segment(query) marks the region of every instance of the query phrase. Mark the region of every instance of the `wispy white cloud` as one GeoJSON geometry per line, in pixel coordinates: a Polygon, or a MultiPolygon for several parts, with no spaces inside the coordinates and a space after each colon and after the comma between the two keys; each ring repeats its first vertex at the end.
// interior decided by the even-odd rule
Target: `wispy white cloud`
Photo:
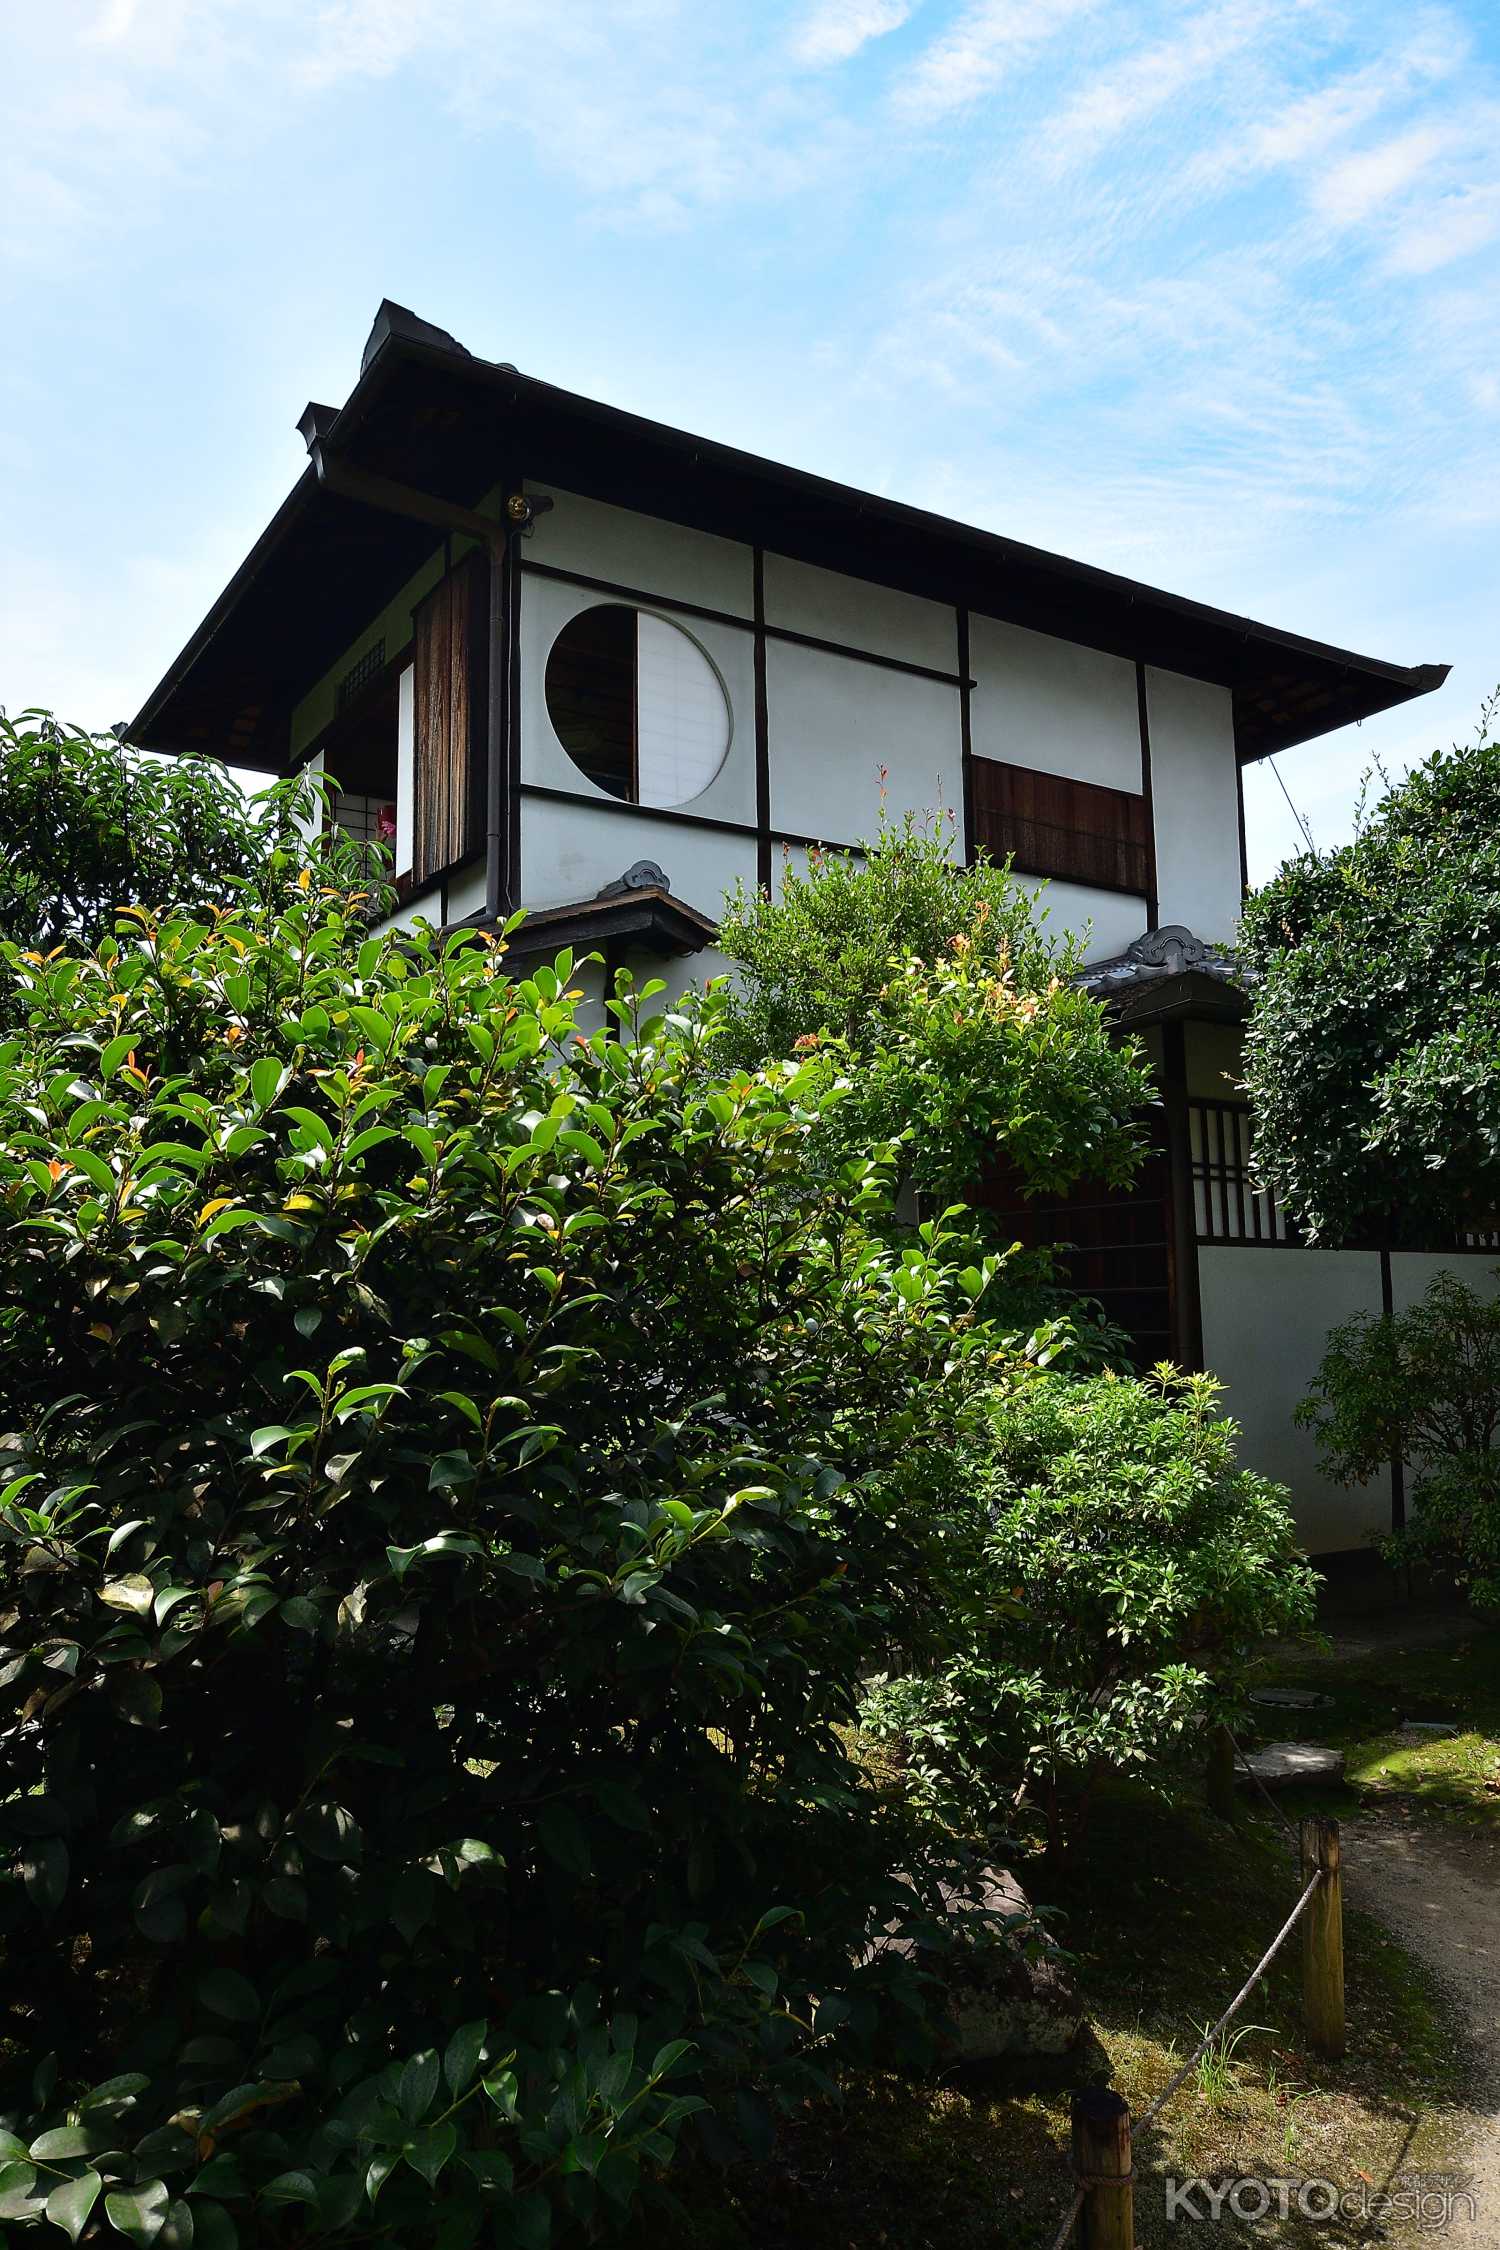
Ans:
{"type": "Polygon", "coordinates": [[[86,34],[87,38],[100,45],[114,45],[127,37],[137,17],[139,0],[105,0],[97,18],[86,34]]]}
{"type": "Polygon", "coordinates": [[[1013,70],[1036,57],[1074,19],[1088,13],[1099,0],[971,0],[951,26],[928,45],[895,93],[896,112],[912,123],[929,126],[974,106],[996,90],[1013,70]]]}
{"type": "Polygon", "coordinates": [[[1396,41],[1382,41],[1378,55],[1349,69],[1334,69],[1326,80],[1306,92],[1283,86],[1270,98],[1258,99],[1238,132],[1214,135],[1193,153],[1184,184],[1195,195],[1252,181],[1272,173],[1315,166],[1327,152],[1414,93],[1422,93],[1451,79],[1472,55],[1472,41],[1465,28],[1446,13],[1424,11],[1405,23],[1396,41]]]}
{"type": "Polygon", "coordinates": [[[1410,215],[1397,231],[1384,258],[1385,270],[1396,276],[1418,276],[1432,273],[1484,248],[1500,237],[1500,183],[1492,181],[1443,195],[1410,215]]]}
{"type": "Polygon", "coordinates": [[[1445,121],[1425,121],[1335,162],[1313,184],[1312,203],[1317,215],[1337,227],[1350,227],[1367,219],[1380,207],[1409,187],[1426,169],[1455,145],[1456,127],[1445,121]]]}
{"type": "Polygon", "coordinates": [[[442,0],[421,9],[399,4],[397,0],[335,0],[310,12],[309,37],[292,58],[292,77],[302,85],[321,89],[350,78],[386,78],[425,48],[450,49],[457,26],[453,11],[442,0]]]}
{"type": "Polygon", "coordinates": [[[1222,4],[1201,8],[1174,23],[1166,39],[1127,48],[1068,95],[1046,120],[1045,136],[1049,154],[1056,164],[1093,158],[1127,131],[1157,114],[1243,50],[1270,37],[1289,16],[1303,12],[1313,0],[1222,0],[1222,4]]]}
{"type": "Polygon", "coordinates": [[[920,0],[819,0],[794,31],[789,49],[795,61],[815,68],[846,62],[868,44],[900,28],[909,20],[920,0]]]}
{"type": "MultiPolygon", "coordinates": [[[[544,171],[600,203],[597,217],[611,224],[680,228],[698,211],[740,202],[763,204],[815,186],[847,161],[853,129],[814,79],[795,80],[784,49],[756,37],[753,24],[722,26],[685,0],[424,0],[326,0],[308,10],[293,0],[62,0],[58,16],[33,18],[18,80],[36,91],[15,103],[0,153],[0,254],[45,265],[65,242],[98,244],[160,209],[160,190],[170,182],[184,192],[227,137],[240,144],[320,129],[321,118],[393,83],[477,137],[529,145],[544,171]]],[[[846,0],[803,26],[809,53],[894,27],[910,0],[846,0]]]]}

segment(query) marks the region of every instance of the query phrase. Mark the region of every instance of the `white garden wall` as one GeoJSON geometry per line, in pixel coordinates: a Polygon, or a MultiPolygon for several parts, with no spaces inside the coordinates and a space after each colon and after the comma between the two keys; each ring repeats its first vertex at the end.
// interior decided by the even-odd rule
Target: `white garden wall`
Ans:
{"type": "Polygon", "coordinates": [[[1290,1486],[1299,1537],[1312,1553],[1362,1547],[1370,1530],[1389,1529],[1390,1499],[1386,1484],[1346,1492],[1320,1474],[1312,1433],[1295,1425],[1293,1416],[1321,1359],[1329,1329],[1360,1311],[1381,1311],[1380,1261],[1374,1253],[1200,1245],[1198,1256],[1205,1364],[1226,1384],[1225,1408],[1244,1428],[1243,1463],[1290,1486]]]}
{"type": "MultiPolygon", "coordinates": [[[[1244,1426],[1244,1463],[1290,1485],[1300,1539],[1314,1554],[1356,1548],[1391,1526],[1391,1488],[1385,1475],[1362,1487],[1342,1488],[1321,1475],[1313,1435],[1292,1420],[1322,1360],[1330,1330],[1359,1312],[1379,1315],[1383,1303],[1378,1252],[1201,1245],[1198,1253],[1205,1364],[1227,1385],[1226,1408],[1244,1426]]],[[[1500,1294],[1500,1269],[1482,1254],[1395,1252],[1391,1259],[1392,1304],[1398,1314],[1423,1294],[1438,1273],[1447,1270],[1490,1301],[1500,1294]]]]}

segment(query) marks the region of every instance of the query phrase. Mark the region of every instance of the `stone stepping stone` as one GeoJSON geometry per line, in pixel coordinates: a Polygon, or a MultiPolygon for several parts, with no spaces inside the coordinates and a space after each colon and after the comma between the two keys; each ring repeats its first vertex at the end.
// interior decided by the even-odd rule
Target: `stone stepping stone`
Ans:
{"type": "Polygon", "coordinates": [[[1270,1790],[1299,1785],[1338,1782],[1344,1778],[1345,1762],[1343,1751],[1317,1745],[1280,1741],[1247,1754],[1244,1765],[1236,1764],[1236,1779],[1243,1786],[1250,1786],[1252,1776],[1270,1790]]]}
{"type": "Polygon", "coordinates": [[[1249,1699],[1252,1704],[1278,1709],[1297,1710],[1317,1710],[1333,1708],[1333,1697],[1312,1690],[1293,1688],[1265,1687],[1251,1690],[1249,1699]]]}

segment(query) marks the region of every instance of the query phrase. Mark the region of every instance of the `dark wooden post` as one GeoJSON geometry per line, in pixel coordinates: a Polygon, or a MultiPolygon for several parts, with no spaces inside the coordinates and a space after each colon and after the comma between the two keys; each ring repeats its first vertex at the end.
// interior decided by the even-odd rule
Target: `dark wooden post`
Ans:
{"type": "Polygon", "coordinates": [[[1220,1818],[1233,1821],[1236,1811],[1236,1757],[1233,1739],[1229,1729],[1223,1726],[1216,1726],[1210,1729],[1206,1775],[1207,1798],[1210,1810],[1220,1818]]]}
{"type": "MultiPolygon", "coordinates": [[[[1394,1533],[1405,1529],[1407,1519],[1404,1453],[1399,1442],[1392,1451],[1389,1466],[1391,1494],[1391,1526],[1394,1533]]],[[[1390,1248],[1382,1244],[1379,1253],[1380,1274],[1382,1291],[1382,1317],[1389,1330],[1394,1318],[1393,1270],[1390,1248]]],[[[1410,1600],[1412,1589],[1412,1574],[1409,1562],[1403,1570],[1406,1597],[1410,1600]]]]}
{"type": "Polygon", "coordinates": [[[1174,1357],[1186,1371],[1201,1369],[1204,1363],[1199,1275],[1196,1208],[1192,1168],[1191,1137],[1184,1026],[1179,1020],[1162,1025],[1160,1079],[1168,1179],[1167,1225],[1170,1255],[1171,1307],[1174,1357]]]}
{"type": "Polygon", "coordinates": [[[1323,1877],[1303,1915],[1304,2012],[1310,2044],[1321,2056],[1340,2060],[1345,2052],[1345,2014],[1339,1823],[1335,1820],[1316,1817],[1301,1822],[1301,1838],[1304,1867],[1321,1871],[1323,1877]]]}
{"type": "Polygon", "coordinates": [[[1135,2250],[1130,2113],[1124,2098],[1105,2088],[1088,2088],[1072,2097],[1072,2150],[1075,2171],[1085,2190],[1080,2237],[1084,2250],[1135,2250]]]}

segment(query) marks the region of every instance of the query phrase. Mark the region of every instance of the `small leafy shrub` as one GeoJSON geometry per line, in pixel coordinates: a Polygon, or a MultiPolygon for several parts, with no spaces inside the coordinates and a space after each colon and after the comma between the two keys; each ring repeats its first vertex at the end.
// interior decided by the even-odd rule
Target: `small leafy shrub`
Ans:
{"type": "Polygon", "coordinates": [[[988,1519],[970,1586],[969,1630],[960,1654],[935,1669],[881,1685],[866,1699],[862,1723],[876,1735],[901,1741],[917,1796],[957,1828],[981,1836],[1003,1823],[1023,1795],[1042,1809],[1052,1850],[1083,1833],[1091,1791],[1105,1770],[1156,1770],[1192,1721],[1231,1700],[1248,1653],[1261,1636],[1298,1629],[1312,1620],[1314,1576],[1296,1551],[1286,1490],[1235,1466],[1236,1426],[1215,1411],[1215,1380],[1165,1369],[1147,1380],[1039,1374],[994,1398],[988,1458],[978,1472],[988,1519]]]}
{"type": "Polygon", "coordinates": [[[1336,1480],[1349,1485],[1367,1482],[1399,1457],[1412,1471],[1412,1515],[1405,1531],[1383,1542],[1391,1561],[1429,1564],[1449,1572],[1484,1607],[1500,1607],[1500,1301],[1484,1298],[1450,1272],[1442,1272],[1418,1301],[1392,1318],[1362,1313],[1333,1330],[1309,1397],[1298,1410],[1298,1420],[1316,1432],[1323,1469],[1336,1480]]]}
{"type": "Polygon", "coordinates": [[[1112,1038],[1105,1010],[1072,981],[1083,956],[1079,937],[1053,937],[1034,898],[986,860],[964,867],[951,859],[951,822],[918,823],[887,824],[861,854],[812,854],[805,872],[787,867],[776,899],[742,889],[727,905],[719,942],[740,972],[730,999],[730,1037],[742,1061],[826,1050],[830,1070],[847,1069],[855,1088],[830,1122],[843,1137],[889,1140],[906,1133],[904,1156],[913,1185],[944,1201],[967,1194],[1000,1150],[1032,1189],[1061,1190],[1085,1175],[1117,1185],[1130,1177],[1141,1154],[1134,1118],[1155,1096],[1139,1044],[1112,1038]]]}
{"type": "Polygon", "coordinates": [[[342,893],[304,866],[285,905],[251,904],[204,919],[133,914],[92,951],[2,952],[21,1010],[0,1062],[0,2224],[211,2250],[335,2237],[459,2249],[480,2239],[531,2246],[608,2230],[691,2129],[720,2149],[764,2130],[760,2095],[840,2041],[917,2023],[913,1971],[868,1940],[932,1900],[939,1869],[874,1827],[839,1733],[877,1648],[940,1644],[965,1512],[950,1460],[995,1352],[973,1309],[990,1278],[939,1225],[887,1249],[890,1165],[868,1151],[833,1172],[808,1156],[820,1121],[848,1091],[808,1064],[718,1070],[716,1001],[689,1022],[621,1001],[632,1037],[577,1029],[568,956],[517,981],[493,941],[426,931],[366,938],[342,893]]]}

